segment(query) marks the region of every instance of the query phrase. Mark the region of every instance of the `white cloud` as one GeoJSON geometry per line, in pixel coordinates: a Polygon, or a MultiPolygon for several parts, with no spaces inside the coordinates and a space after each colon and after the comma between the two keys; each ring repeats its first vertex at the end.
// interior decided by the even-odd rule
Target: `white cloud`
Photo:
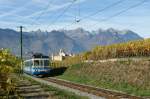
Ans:
{"type": "MultiPolygon", "coordinates": [[[[51,4],[50,7],[44,12],[47,13],[52,11],[56,11],[64,8],[72,4],[72,3],[70,0],[69,2],[60,5],[52,4],[53,2],[51,4]]],[[[30,18],[39,15],[43,12],[43,10],[38,11],[28,16],[26,16],[26,18],[30,18]]],[[[37,3],[48,3],[47,0],[32,0],[33,2],[37,2],[37,3]]],[[[80,0],[80,2],[78,1],[76,3],[81,3],[87,1],[87,0],[80,0]]],[[[45,9],[44,9],[45,10],[45,9]]]]}
{"type": "Polygon", "coordinates": [[[61,9],[70,5],[72,3],[65,3],[67,4],[57,5],[51,4],[49,8],[45,11],[45,9],[38,11],[28,16],[24,16],[27,18],[29,18],[42,14],[44,10],[46,14],[47,13],[51,11],[55,11],[61,9]]]}
{"type": "Polygon", "coordinates": [[[10,16],[17,13],[18,12],[23,11],[21,10],[27,9],[25,7],[31,3],[29,2],[27,2],[27,3],[20,7],[16,7],[16,8],[8,12],[4,12],[6,13],[0,15],[0,18],[7,17],[5,16],[10,16]]]}

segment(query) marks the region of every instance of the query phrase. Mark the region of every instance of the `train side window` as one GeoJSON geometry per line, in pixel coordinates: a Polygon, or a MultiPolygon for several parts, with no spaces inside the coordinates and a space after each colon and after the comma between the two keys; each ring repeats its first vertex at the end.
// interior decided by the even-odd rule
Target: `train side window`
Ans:
{"type": "Polygon", "coordinates": [[[29,62],[27,62],[29,61],[25,62],[25,66],[28,67],[29,67],[29,62]]]}
{"type": "Polygon", "coordinates": [[[31,61],[29,61],[29,66],[33,66],[33,62],[31,61]]]}
{"type": "Polygon", "coordinates": [[[40,64],[39,60],[34,60],[34,66],[39,66],[40,64]]]}

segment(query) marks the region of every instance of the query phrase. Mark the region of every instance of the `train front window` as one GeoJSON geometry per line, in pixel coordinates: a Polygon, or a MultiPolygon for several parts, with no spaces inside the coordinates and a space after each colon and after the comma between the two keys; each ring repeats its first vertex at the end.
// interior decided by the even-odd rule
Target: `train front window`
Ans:
{"type": "Polygon", "coordinates": [[[49,66],[49,61],[48,60],[44,60],[44,66],[49,66]]]}
{"type": "Polygon", "coordinates": [[[39,60],[34,60],[34,66],[40,66],[40,64],[39,60]]]}
{"type": "Polygon", "coordinates": [[[34,66],[49,66],[49,60],[34,60],[34,66]]]}
{"type": "Polygon", "coordinates": [[[34,66],[43,66],[42,61],[43,60],[34,60],[34,66]]]}

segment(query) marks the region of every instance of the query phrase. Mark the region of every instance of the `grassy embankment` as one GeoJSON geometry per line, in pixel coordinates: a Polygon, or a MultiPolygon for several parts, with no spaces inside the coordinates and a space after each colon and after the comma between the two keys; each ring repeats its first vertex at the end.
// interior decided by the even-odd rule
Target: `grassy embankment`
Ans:
{"type": "Polygon", "coordinates": [[[130,62],[132,61],[122,61],[118,62],[114,62],[98,63],[92,63],[80,64],[69,67],[63,75],[57,77],[59,78],[75,82],[94,86],[102,88],[108,88],[106,89],[116,90],[128,93],[128,94],[132,94],[142,96],[150,96],[150,62],[148,61],[130,62]]]}

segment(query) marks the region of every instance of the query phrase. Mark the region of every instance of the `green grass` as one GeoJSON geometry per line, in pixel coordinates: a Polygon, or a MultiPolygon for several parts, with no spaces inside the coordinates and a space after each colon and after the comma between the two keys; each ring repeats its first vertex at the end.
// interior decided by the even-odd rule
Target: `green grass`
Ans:
{"type": "Polygon", "coordinates": [[[89,99],[89,98],[85,96],[81,96],[74,94],[76,93],[71,92],[61,89],[51,86],[43,84],[44,83],[40,83],[31,79],[32,78],[25,77],[23,78],[28,80],[33,84],[37,84],[41,85],[41,86],[45,91],[49,91],[52,98],[55,99],[89,99]]]}
{"type": "MultiPolygon", "coordinates": [[[[145,88],[146,84],[150,83],[148,82],[144,84],[143,82],[143,85],[145,86],[139,86],[134,83],[128,83],[125,79],[127,78],[120,78],[124,80],[118,80],[118,81],[113,79],[113,78],[120,79],[116,77],[118,76],[113,75],[116,71],[112,69],[112,71],[104,71],[100,70],[106,67],[100,67],[100,64],[99,67],[96,67],[97,69],[93,70],[95,72],[89,72],[89,69],[94,69],[93,65],[89,64],[84,65],[86,64],[78,64],[68,68],[68,69],[63,75],[59,76],[56,77],[58,78],[68,80],[73,82],[78,83],[90,85],[97,87],[109,89],[114,90],[121,91],[126,93],[135,95],[140,96],[150,96],[150,90],[148,85],[147,88],[145,88]],[[99,73],[102,72],[102,74],[99,73]],[[99,69],[97,68],[101,68],[99,69]],[[111,74],[112,72],[112,76],[111,74]]],[[[120,63],[118,64],[126,65],[130,65],[130,63],[126,62],[124,64],[120,63]]],[[[122,69],[128,69],[123,67],[122,69]]],[[[123,70],[123,72],[126,72],[126,70],[123,70]]],[[[120,74],[118,72],[118,75],[122,75],[120,74]]],[[[146,79],[141,79],[144,80],[146,79]]],[[[106,65],[105,63],[104,65],[106,65]]],[[[106,68],[107,70],[107,67],[106,68]]]]}
{"type": "Polygon", "coordinates": [[[109,89],[114,90],[120,91],[130,94],[141,96],[150,96],[150,90],[146,90],[141,88],[137,88],[136,86],[132,86],[126,83],[117,83],[115,84],[111,82],[99,81],[94,80],[90,79],[86,78],[88,77],[84,77],[72,76],[64,75],[62,76],[58,76],[58,78],[71,81],[77,83],[85,84],[90,85],[97,87],[109,89]]]}

